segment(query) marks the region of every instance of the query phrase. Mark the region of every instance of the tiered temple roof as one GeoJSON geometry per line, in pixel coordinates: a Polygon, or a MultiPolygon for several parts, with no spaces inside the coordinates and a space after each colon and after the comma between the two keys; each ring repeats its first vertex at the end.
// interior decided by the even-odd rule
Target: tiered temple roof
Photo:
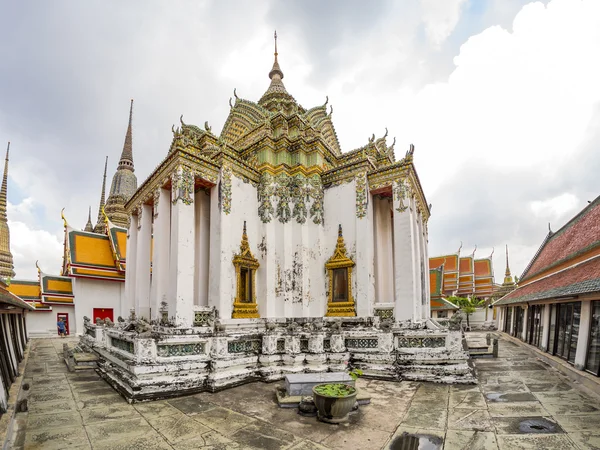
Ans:
{"type": "Polygon", "coordinates": [[[105,218],[107,233],[103,234],[81,231],[74,229],[64,220],[65,229],[63,271],[63,275],[67,276],[124,281],[125,277],[126,257],[126,248],[127,230],[113,224],[106,216],[105,218]]]}
{"type": "Polygon", "coordinates": [[[459,296],[463,297],[472,296],[479,298],[491,297],[494,291],[492,255],[486,258],[474,259],[475,250],[470,256],[460,256],[460,249],[454,254],[429,258],[431,295],[432,307],[434,302],[449,296],[459,296]]]}
{"type": "Polygon", "coordinates": [[[503,305],[554,298],[567,297],[600,291],[600,197],[597,198],[555,233],[549,231],[541,246],[523,273],[519,281],[519,287],[500,299],[495,305],[503,305]]]}
{"type": "Polygon", "coordinates": [[[73,305],[74,301],[73,287],[71,278],[63,276],[56,276],[43,273],[38,267],[38,281],[20,280],[12,280],[8,288],[11,293],[21,298],[37,310],[46,311],[52,311],[52,305],[73,305]]]}

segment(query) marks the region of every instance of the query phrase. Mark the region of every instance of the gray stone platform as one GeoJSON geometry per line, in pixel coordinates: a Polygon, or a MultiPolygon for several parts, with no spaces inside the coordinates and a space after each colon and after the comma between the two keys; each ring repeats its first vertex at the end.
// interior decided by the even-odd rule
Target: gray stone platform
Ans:
{"type": "Polygon", "coordinates": [[[310,373],[290,374],[285,376],[285,387],[287,395],[292,396],[311,396],[313,387],[319,384],[328,383],[342,383],[354,386],[355,382],[346,372],[330,372],[328,373],[310,373]]]}
{"type": "Polygon", "coordinates": [[[359,378],[355,385],[372,397],[371,405],[358,410],[346,425],[333,425],[317,422],[314,417],[302,417],[293,409],[282,409],[277,406],[274,390],[284,382],[248,384],[214,394],[204,393],[170,400],[130,405],[92,371],[69,373],[62,359],[62,345],[66,339],[31,340],[31,352],[23,381],[30,383],[29,412],[17,414],[17,429],[13,441],[6,446],[13,449],[109,449],[113,450],[154,449],[238,449],[299,450],[360,448],[365,449],[389,448],[405,433],[426,435],[443,442],[444,449],[600,449],[600,400],[538,360],[526,346],[513,343],[501,338],[498,359],[475,359],[480,385],[452,386],[420,382],[391,382],[359,378]],[[526,430],[535,424],[550,425],[545,429],[526,430]]]}

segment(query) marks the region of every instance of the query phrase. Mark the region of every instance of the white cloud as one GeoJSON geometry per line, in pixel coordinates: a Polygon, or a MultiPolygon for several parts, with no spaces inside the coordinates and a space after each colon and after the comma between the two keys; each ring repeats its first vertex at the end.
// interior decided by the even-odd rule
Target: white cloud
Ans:
{"type": "Polygon", "coordinates": [[[439,48],[440,46],[452,32],[456,26],[460,18],[461,9],[468,0],[420,0],[422,12],[422,19],[424,23],[426,34],[430,42],[435,48],[439,48]]]}
{"type": "Polygon", "coordinates": [[[538,200],[531,202],[530,207],[534,214],[548,220],[554,220],[572,216],[575,212],[577,207],[580,203],[579,199],[574,195],[569,193],[565,193],[555,197],[545,200],[538,200]]]}
{"type": "Polygon", "coordinates": [[[44,230],[37,230],[30,228],[28,224],[21,222],[9,220],[11,248],[15,265],[16,278],[23,279],[37,279],[37,270],[34,264],[37,259],[40,268],[45,272],[56,274],[60,273],[62,265],[63,247],[63,243],[54,235],[44,230]]]}

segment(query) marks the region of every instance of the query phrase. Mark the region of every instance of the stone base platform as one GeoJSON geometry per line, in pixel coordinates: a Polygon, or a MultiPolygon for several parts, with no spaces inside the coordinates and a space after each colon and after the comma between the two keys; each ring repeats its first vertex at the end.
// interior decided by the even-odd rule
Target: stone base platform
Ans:
{"type": "Polygon", "coordinates": [[[214,325],[182,329],[127,323],[112,327],[85,324],[86,332],[79,344],[98,357],[98,373],[130,402],[146,401],[205,392],[215,392],[254,381],[281,381],[286,375],[308,373],[343,372],[351,368],[361,369],[365,378],[399,381],[404,380],[418,380],[448,383],[472,384],[476,382],[468,363],[469,355],[462,347],[460,332],[440,329],[430,330],[423,324],[396,324],[380,328],[378,318],[312,319],[249,319],[223,320],[214,325]]]}

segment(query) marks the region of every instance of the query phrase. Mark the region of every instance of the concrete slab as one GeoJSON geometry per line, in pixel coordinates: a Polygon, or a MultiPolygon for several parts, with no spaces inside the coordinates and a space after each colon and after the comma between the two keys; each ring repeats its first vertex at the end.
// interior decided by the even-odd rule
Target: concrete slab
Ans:
{"type": "Polygon", "coordinates": [[[40,449],[49,450],[62,450],[66,448],[87,449],[91,448],[85,429],[81,426],[70,426],[72,427],[50,428],[46,428],[38,430],[33,429],[29,429],[26,436],[24,448],[28,450],[40,449]]]}
{"type": "Polygon", "coordinates": [[[496,435],[499,450],[526,450],[547,449],[576,450],[577,448],[573,443],[566,435],[556,434],[549,434],[545,435],[496,435]]]}
{"type": "Polygon", "coordinates": [[[445,437],[444,450],[490,450],[497,449],[498,447],[494,432],[488,431],[487,432],[468,430],[448,430],[445,437]]]}
{"type": "Polygon", "coordinates": [[[535,401],[527,402],[501,403],[502,402],[488,404],[488,410],[491,417],[531,417],[548,416],[550,415],[549,411],[542,406],[539,402],[535,401]]]}
{"type": "Polygon", "coordinates": [[[211,429],[199,423],[190,417],[182,413],[175,415],[171,415],[153,418],[148,420],[152,427],[162,435],[165,437],[169,444],[175,444],[180,442],[197,438],[203,434],[211,431],[211,429]]]}

